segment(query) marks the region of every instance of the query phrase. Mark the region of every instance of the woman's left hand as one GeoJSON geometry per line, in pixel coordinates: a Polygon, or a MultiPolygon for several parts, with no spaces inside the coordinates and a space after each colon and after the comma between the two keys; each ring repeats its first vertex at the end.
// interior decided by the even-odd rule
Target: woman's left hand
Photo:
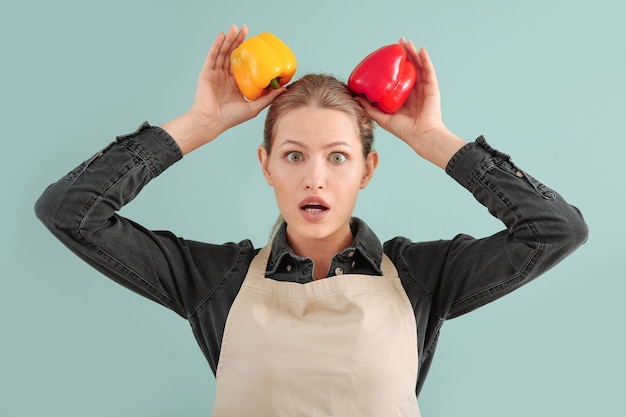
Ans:
{"type": "Polygon", "coordinates": [[[384,112],[371,105],[364,97],[357,97],[370,116],[374,120],[383,128],[409,144],[419,155],[441,167],[445,167],[449,159],[465,142],[451,133],[444,124],[442,118],[440,94],[437,77],[433,65],[425,48],[417,49],[412,42],[402,38],[399,42],[406,50],[408,59],[415,65],[417,72],[417,80],[413,90],[404,104],[397,112],[390,114],[384,112]]]}

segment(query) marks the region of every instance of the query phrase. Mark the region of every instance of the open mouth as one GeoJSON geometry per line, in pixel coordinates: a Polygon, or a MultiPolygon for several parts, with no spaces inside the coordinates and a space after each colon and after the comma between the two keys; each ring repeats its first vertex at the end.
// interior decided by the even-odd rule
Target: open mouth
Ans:
{"type": "Polygon", "coordinates": [[[330,205],[322,198],[319,196],[306,196],[299,204],[300,212],[306,220],[314,222],[318,222],[325,218],[330,209],[330,205]]]}
{"type": "Polygon", "coordinates": [[[328,207],[316,202],[311,202],[301,206],[301,210],[303,210],[309,213],[313,214],[320,213],[324,211],[328,210],[328,207]]]}

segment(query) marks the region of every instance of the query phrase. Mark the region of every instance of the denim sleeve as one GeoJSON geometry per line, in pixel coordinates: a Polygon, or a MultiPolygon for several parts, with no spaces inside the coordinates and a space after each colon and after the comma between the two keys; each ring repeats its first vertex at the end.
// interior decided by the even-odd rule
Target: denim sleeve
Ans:
{"type": "Polygon", "coordinates": [[[134,133],[117,137],[115,141],[46,189],[35,205],[36,215],[55,236],[71,250],[88,263],[115,281],[136,292],[171,309],[186,319],[203,297],[207,297],[217,284],[206,277],[224,277],[241,254],[242,247],[238,244],[212,245],[183,240],[168,232],[149,231],[138,224],[117,214],[118,210],[135,198],[145,185],[182,157],[179,147],[164,130],[144,123],[134,133]]]}
{"type": "Polygon", "coordinates": [[[414,243],[403,237],[393,242],[391,251],[402,269],[410,275],[413,281],[412,286],[429,296],[431,301],[430,309],[431,319],[440,320],[450,319],[471,311],[508,293],[530,281],[554,266],[586,241],[588,233],[587,225],[578,209],[565,201],[560,195],[517,167],[508,155],[493,149],[481,135],[475,142],[467,144],[453,156],[446,169],[447,173],[470,192],[494,216],[504,223],[505,229],[491,236],[479,239],[463,234],[457,235],[454,239],[423,243],[414,243]]]}

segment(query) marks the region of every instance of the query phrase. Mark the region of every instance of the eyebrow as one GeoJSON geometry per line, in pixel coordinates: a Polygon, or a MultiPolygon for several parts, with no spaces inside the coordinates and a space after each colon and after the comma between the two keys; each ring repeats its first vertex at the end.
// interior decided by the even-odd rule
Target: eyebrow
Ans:
{"type": "MultiPolygon", "coordinates": [[[[295,140],[291,139],[287,139],[278,146],[282,147],[288,145],[294,145],[299,146],[303,148],[307,148],[309,147],[305,143],[295,140]]],[[[343,141],[335,141],[324,146],[324,148],[330,148],[340,146],[345,146],[351,148],[353,148],[353,146],[347,142],[343,141]]]]}

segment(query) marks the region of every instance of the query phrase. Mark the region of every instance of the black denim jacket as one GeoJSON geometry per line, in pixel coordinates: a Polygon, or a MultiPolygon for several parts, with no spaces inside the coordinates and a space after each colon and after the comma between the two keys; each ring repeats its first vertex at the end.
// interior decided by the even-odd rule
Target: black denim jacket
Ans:
{"type": "MultiPolygon", "coordinates": [[[[182,157],[181,151],[171,137],[161,129],[144,123],[136,132],[123,136],[47,188],[36,204],[36,214],[59,240],[88,263],[115,281],[171,309],[189,321],[198,342],[214,373],[217,368],[222,338],[227,316],[253,258],[258,251],[249,240],[219,244],[210,244],[182,239],[169,232],[149,230],[115,213],[134,198],[145,185],[182,157]]],[[[329,276],[342,273],[381,274],[380,265],[383,250],[394,263],[414,310],[418,332],[419,377],[416,386],[416,395],[420,391],[432,360],[439,332],[444,320],[469,312],[512,291],[546,271],[573,251],[587,239],[587,226],[579,211],[560,196],[515,166],[508,156],[490,147],[482,137],[466,145],[449,161],[446,172],[473,194],[475,198],[504,223],[505,229],[489,237],[477,239],[467,235],[458,235],[454,239],[416,243],[400,236],[382,244],[365,223],[358,219],[352,220],[353,245],[335,256],[329,269],[329,276]]],[[[266,273],[267,278],[305,283],[312,280],[312,260],[296,256],[288,247],[283,226],[275,237],[266,273]]]]}

